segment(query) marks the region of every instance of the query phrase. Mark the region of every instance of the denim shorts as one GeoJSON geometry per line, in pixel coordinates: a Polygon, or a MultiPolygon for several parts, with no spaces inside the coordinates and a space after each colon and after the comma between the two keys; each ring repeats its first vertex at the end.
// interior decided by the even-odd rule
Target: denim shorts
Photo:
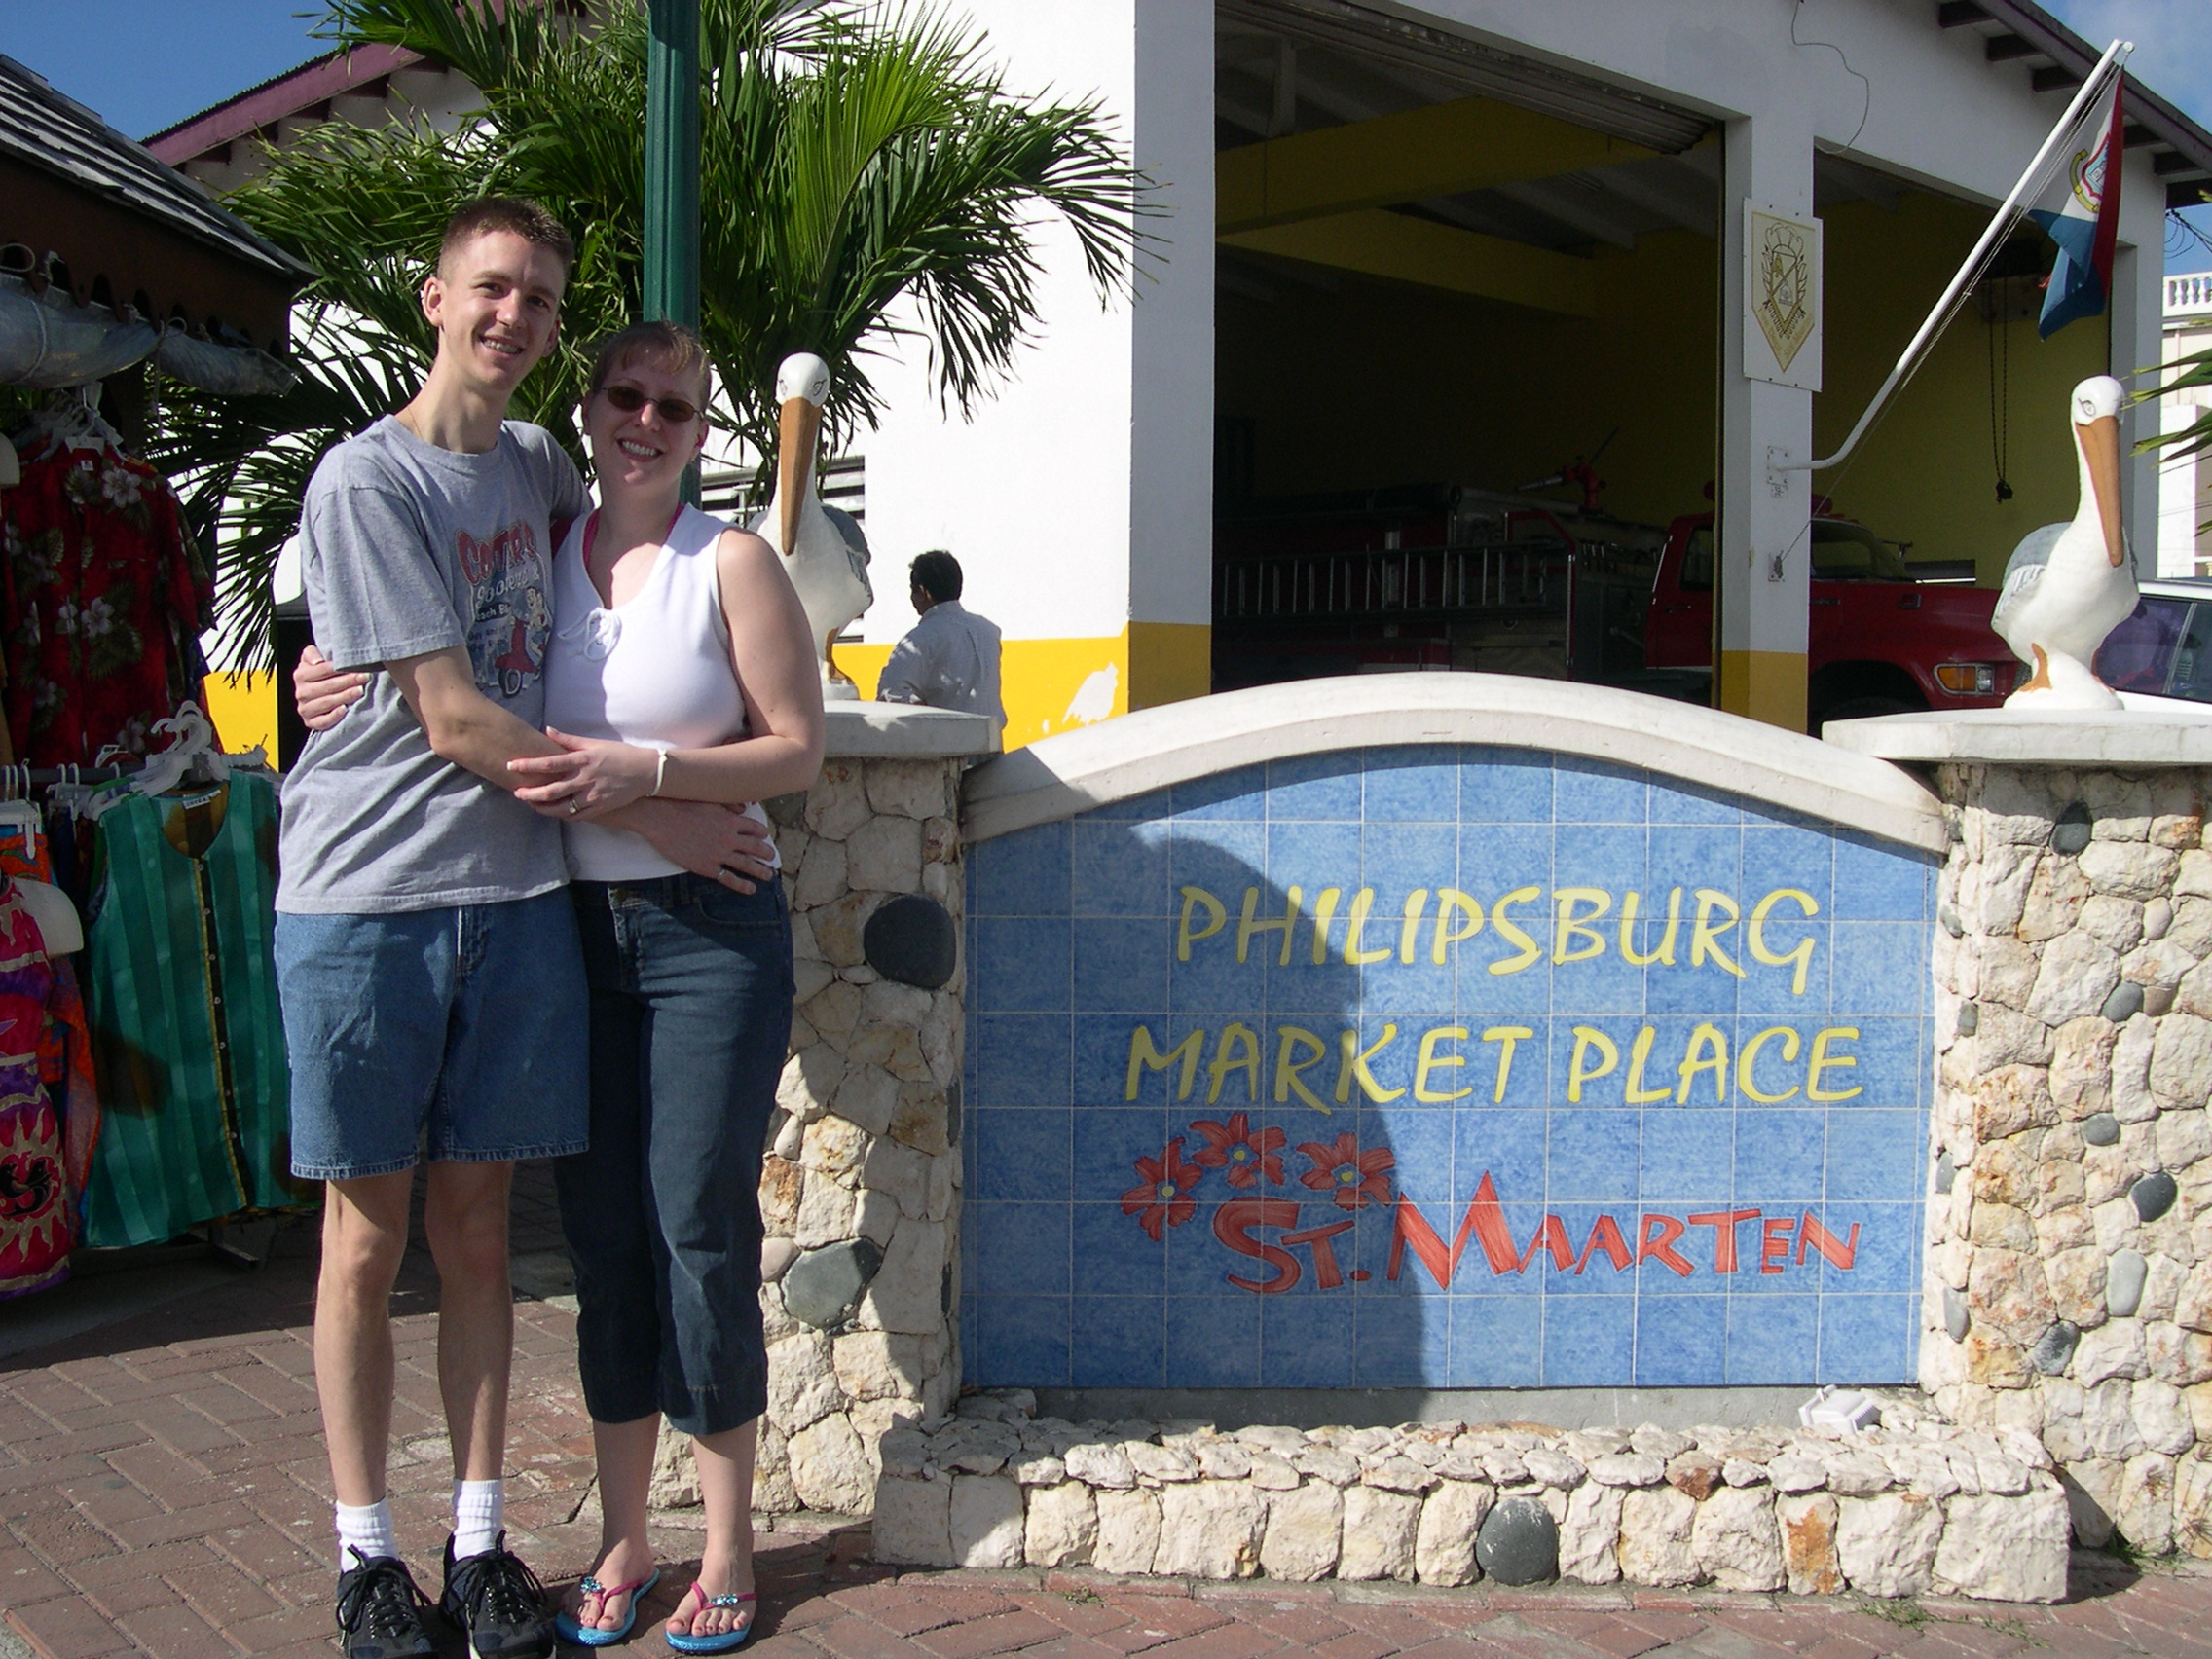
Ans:
{"type": "Polygon", "coordinates": [[[737,1428],[765,1411],[767,1367],[758,1291],[762,1227],[757,1196],[766,1130],[790,1038],[793,987],[790,925],[780,881],[741,895],[691,874],[612,884],[578,880],[571,884],[590,990],[591,1068],[590,1151],[555,1164],[561,1218],[577,1272],[579,1367],[587,1410],[597,1421],[627,1422],[660,1412],[680,1430],[700,1436],[737,1428]]]}
{"type": "Polygon", "coordinates": [[[585,1146],[588,1116],[587,997],[571,902],[559,890],[524,900],[387,914],[277,914],[274,947],[291,1068],[292,1172],[304,1179],[353,1180],[410,1169],[425,1150],[430,1161],[501,1161],[572,1154],[585,1146]]]}

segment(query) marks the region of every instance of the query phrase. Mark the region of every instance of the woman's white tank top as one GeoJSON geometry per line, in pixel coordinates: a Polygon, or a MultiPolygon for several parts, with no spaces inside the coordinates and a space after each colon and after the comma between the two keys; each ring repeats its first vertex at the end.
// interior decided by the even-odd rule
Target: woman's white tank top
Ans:
{"type": "MultiPolygon", "coordinates": [[[[553,577],[554,630],[545,669],[546,724],[575,736],[608,739],[664,750],[711,748],[746,735],[748,726],[720,601],[717,543],[727,523],[685,505],[671,528],[644,587],[619,607],[603,608],[584,563],[583,544],[588,516],[572,526],[557,553],[553,577]]],[[[683,872],[635,833],[593,824],[563,825],[570,871],[575,878],[602,881],[642,880],[683,872]]],[[[766,828],[766,816],[756,806],[750,811],[766,828]]]]}

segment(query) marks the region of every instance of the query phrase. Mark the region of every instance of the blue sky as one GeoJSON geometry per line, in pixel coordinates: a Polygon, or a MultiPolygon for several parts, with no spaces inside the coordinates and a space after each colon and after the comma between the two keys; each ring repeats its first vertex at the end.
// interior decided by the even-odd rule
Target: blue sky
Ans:
{"type": "MultiPolygon", "coordinates": [[[[0,0],[0,51],[42,74],[58,89],[98,111],[111,125],[137,137],[152,133],[328,49],[309,34],[323,13],[316,0],[0,0]]],[[[2044,5],[2084,37],[2100,44],[2118,34],[2136,42],[2133,67],[2147,82],[2207,126],[2212,126],[2212,0],[2043,0],[2044,5]]],[[[2212,269],[2212,251],[2185,237],[2169,238],[2168,270],[2212,269]]],[[[1805,0],[1809,22],[1829,0],[1805,0]]],[[[2212,208],[2197,216],[2212,235],[2212,208]]]]}

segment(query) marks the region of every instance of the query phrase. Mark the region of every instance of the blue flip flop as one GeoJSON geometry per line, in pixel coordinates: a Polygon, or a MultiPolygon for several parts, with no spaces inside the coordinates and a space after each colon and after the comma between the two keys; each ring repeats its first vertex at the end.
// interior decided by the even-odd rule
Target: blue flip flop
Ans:
{"type": "MultiPolygon", "coordinates": [[[[742,1629],[702,1636],[664,1632],[666,1643],[675,1652],[687,1655],[720,1655],[736,1652],[747,1644],[754,1633],[754,1622],[750,1621],[742,1629]]],[[[701,1593],[701,1612],[710,1607],[733,1607],[757,1602],[756,1592],[748,1591],[720,1595],[710,1598],[701,1593]]]]}
{"type": "Polygon", "coordinates": [[[618,1628],[608,1629],[583,1626],[567,1610],[558,1613],[555,1621],[556,1633],[562,1641],[586,1647],[603,1647],[625,1641],[635,1627],[639,1603],[657,1583],[660,1573],[656,1567],[647,1577],[628,1584],[606,1587],[587,1575],[578,1586],[585,1594],[600,1596],[603,1608],[607,1598],[621,1595],[630,1596],[629,1615],[618,1628]]]}

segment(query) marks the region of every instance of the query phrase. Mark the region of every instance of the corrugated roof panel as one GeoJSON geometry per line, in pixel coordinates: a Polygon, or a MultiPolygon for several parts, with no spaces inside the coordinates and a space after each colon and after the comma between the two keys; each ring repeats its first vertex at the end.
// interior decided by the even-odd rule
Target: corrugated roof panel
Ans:
{"type": "Polygon", "coordinates": [[[0,55],[0,151],[63,178],[79,188],[103,197],[179,232],[286,278],[300,280],[312,276],[310,269],[260,237],[183,176],[100,120],[96,114],[55,91],[43,78],[13,59],[0,55]]]}
{"type": "Polygon", "coordinates": [[[1430,79],[1455,83],[1463,95],[1487,95],[1665,153],[1678,153],[1697,143],[1713,126],[1711,119],[1604,83],[1344,0],[1217,0],[1217,18],[1317,44],[1348,55],[1414,70],[1430,79]]]}

